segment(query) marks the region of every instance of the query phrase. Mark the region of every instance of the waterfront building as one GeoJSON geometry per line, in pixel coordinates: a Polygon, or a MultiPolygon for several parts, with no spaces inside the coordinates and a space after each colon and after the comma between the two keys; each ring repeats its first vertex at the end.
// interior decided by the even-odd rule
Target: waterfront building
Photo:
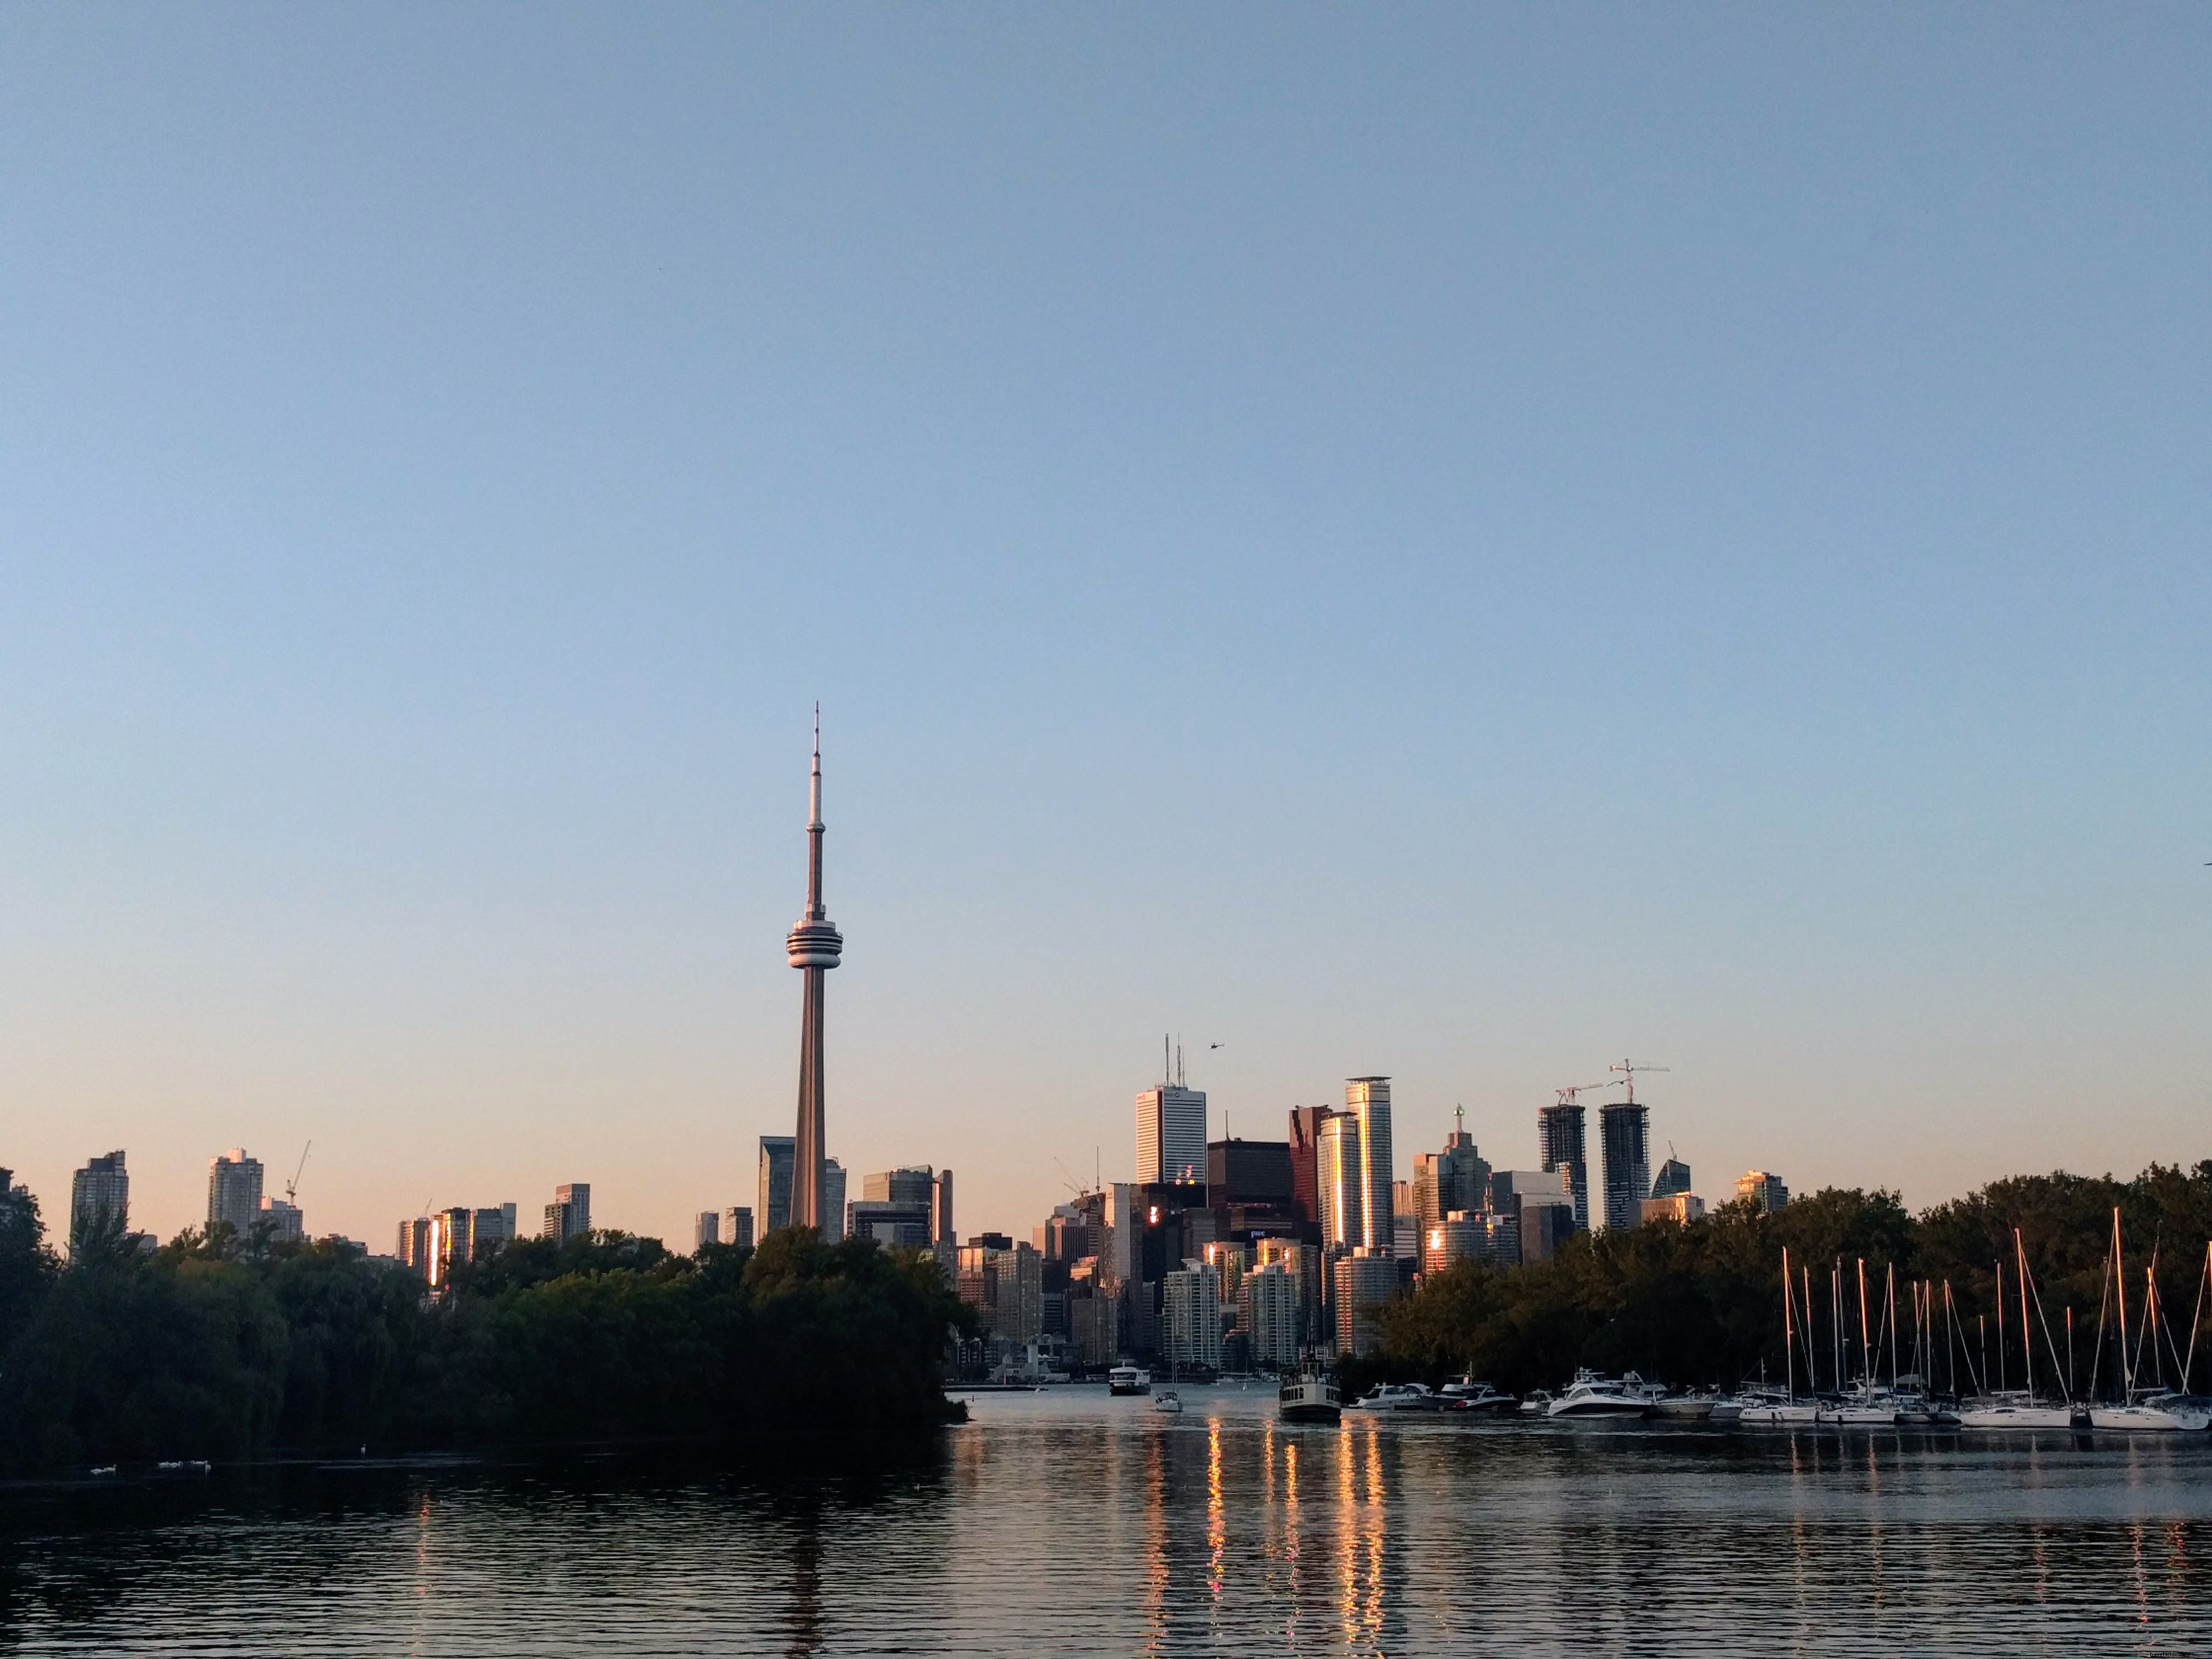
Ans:
{"type": "Polygon", "coordinates": [[[846,1173],[837,1159],[823,1159],[820,1178],[821,1206],[817,1225],[821,1237],[826,1242],[835,1242],[845,1237],[846,1206],[846,1173]]]}
{"type": "Polygon", "coordinates": [[[1576,1229],[1588,1231],[1590,1223],[1585,1128],[1586,1110],[1568,1090],[1556,1104],[1539,1109],[1540,1165],[1545,1171],[1562,1174],[1565,1190],[1571,1200],[1576,1229]]]}
{"type": "Polygon", "coordinates": [[[589,1183],[573,1182],[556,1185],[553,1201],[544,1207],[541,1237],[557,1243],[587,1233],[592,1230],[589,1183]]]}
{"type": "Polygon", "coordinates": [[[1704,1215],[1705,1209],[1703,1200],[1687,1191],[1644,1199],[1640,1207],[1640,1221],[1646,1224],[1658,1221],[1671,1221],[1682,1225],[1704,1215]]]}
{"type": "Polygon", "coordinates": [[[1218,1372],[1222,1360],[1221,1304],[1217,1273],[1204,1261],[1191,1261],[1164,1275],[1162,1350],[1171,1367],[1199,1368],[1218,1372]]]}
{"type": "Polygon", "coordinates": [[[297,1242],[305,1238],[303,1212],[295,1204],[284,1199],[264,1195],[260,1200],[257,1223],[266,1226],[270,1242],[297,1242]]]}
{"type": "Polygon", "coordinates": [[[205,1221],[210,1230],[219,1223],[227,1224],[239,1239],[246,1238],[258,1218],[263,1194],[264,1173],[261,1161],[248,1157],[244,1149],[234,1147],[210,1161],[205,1221]]]}
{"type": "Polygon", "coordinates": [[[1336,1115],[1333,1108],[1326,1106],[1291,1108],[1289,1114],[1290,1138],[1288,1142],[1291,1168],[1292,1209],[1297,1219],[1309,1225],[1318,1225],[1320,1215],[1317,1182],[1319,1136],[1322,1124],[1336,1115]]]}
{"type": "Polygon", "coordinates": [[[795,1144],[793,1138],[766,1135],[759,1137],[758,1184],[758,1211],[764,1231],[774,1232],[791,1224],[792,1185],[795,1144]]]}
{"type": "Polygon", "coordinates": [[[1304,1298],[1298,1274],[1280,1261],[1270,1262],[1243,1275],[1239,1285],[1238,1328],[1245,1336],[1250,1364],[1261,1369],[1286,1369],[1296,1365],[1307,1337],[1304,1298]]]}
{"type": "Polygon", "coordinates": [[[1335,1114],[1321,1123],[1316,1150],[1316,1217],[1322,1245],[1348,1251],[1370,1242],[1364,1222],[1364,1199],[1360,1141],[1361,1125],[1357,1116],[1335,1114]]]}
{"type": "Polygon", "coordinates": [[[1395,1261],[1389,1252],[1364,1246],[1334,1261],[1334,1298],[1338,1352],[1361,1357],[1376,1351],[1381,1341],[1376,1310],[1396,1295],[1399,1281],[1395,1261]]]}
{"type": "Polygon", "coordinates": [[[1654,1177],[1649,1196],[1654,1200],[1691,1193],[1693,1184],[1690,1166],[1674,1156],[1670,1146],[1670,1155],[1660,1166],[1654,1177]]]}
{"type": "Polygon", "coordinates": [[[1394,1172],[1390,1079],[1385,1076],[1349,1078],[1346,1091],[1346,1113],[1358,1121],[1363,1215],[1363,1242],[1371,1249],[1395,1252],[1394,1224],[1398,1210],[1394,1201],[1394,1172]]]}
{"type": "Polygon", "coordinates": [[[128,1228],[129,1181],[123,1149],[94,1158],[73,1173],[70,1210],[71,1255],[77,1254],[78,1242],[89,1232],[112,1226],[118,1231],[128,1228]]]}
{"type": "MultiPolygon", "coordinates": [[[[829,1208],[825,1188],[824,993],[825,972],[841,964],[842,934],[828,919],[823,896],[822,780],[817,704],[810,793],[808,896],[805,911],[787,937],[788,964],[804,974],[801,1054],[796,1131],[793,1136],[787,1224],[816,1227],[824,1237],[835,1237],[842,1228],[842,1175],[835,1212],[829,1208]]],[[[770,1212],[770,1229],[778,1224],[770,1212]]]]}
{"type": "Polygon", "coordinates": [[[754,1211],[749,1206],[726,1206],[720,1212],[720,1241],[725,1244],[750,1248],[755,1244],[754,1211]]]}
{"type": "Polygon", "coordinates": [[[1137,1178],[1139,1184],[1204,1184],[1207,1175],[1206,1127],[1207,1103],[1205,1092],[1165,1082],[1136,1097],[1137,1178]]]}
{"type": "Polygon", "coordinates": [[[1789,1203],[1789,1190],[1780,1177],[1763,1170],[1751,1170],[1739,1179],[1735,1188],[1738,1200],[1751,1200],[1762,1212],[1771,1213],[1789,1203]]]}
{"type": "Polygon", "coordinates": [[[1604,1225],[1610,1230],[1633,1229],[1641,1220],[1641,1202],[1650,1188],[1648,1147],[1650,1109],[1644,1104],[1632,1100],[1600,1105],[1600,1132],[1604,1160],[1604,1225]]]}

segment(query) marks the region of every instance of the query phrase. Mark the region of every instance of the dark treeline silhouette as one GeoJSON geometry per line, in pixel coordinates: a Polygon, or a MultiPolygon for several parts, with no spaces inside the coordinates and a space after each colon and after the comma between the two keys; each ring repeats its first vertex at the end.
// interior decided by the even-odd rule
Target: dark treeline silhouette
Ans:
{"type": "Polygon", "coordinates": [[[974,1318],[926,1253],[880,1249],[870,1240],[825,1244],[811,1231],[772,1233],[757,1249],[708,1244],[695,1257],[672,1256],[655,1240],[602,1231],[562,1242],[520,1241],[459,1270],[434,1301],[414,1275],[337,1245],[235,1238],[225,1226],[189,1231],[150,1253],[100,1218],[81,1228],[66,1266],[46,1244],[35,1204],[0,1205],[0,1469],[258,1455],[277,1450],[392,1452],[520,1443],[708,1439],[774,1447],[825,1430],[855,1445],[914,1436],[947,1419],[939,1379],[949,1337],[974,1330],[974,1318]]]}
{"type": "MultiPolygon", "coordinates": [[[[2041,1301],[2035,1338],[2039,1376],[2048,1376],[2046,1354],[2064,1352],[2062,1334],[2046,1346],[2039,1323],[2063,1334],[2066,1310],[2075,1314],[2079,1382],[2090,1377],[2116,1206],[2125,1233],[2129,1305],[2138,1315],[2154,1250],[2160,1294],[2175,1345],[2185,1352],[2212,1227],[2212,1159],[2185,1170],[2154,1165],[2131,1182],[2063,1174],[2007,1179],[1913,1217],[1892,1190],[1826,1189],[1768,1215],[1735,1201],[1685,1225],[1664,1222],[1621,1232],[1577,1236],[1547,1263],[1503,1270],[1469,1261],[1431,1276],[1415,1293],[1380,1310],[1384,1352],[1343,1367],[1347,1389],[1384,1379],[1437,1382],[1468,1370],[1511,1391],[1559,1387],[1581,1365],[1616,1374],[1630,1370],[1675,1384],[1735,1384],[1761,1373],[1779,1384],[1785,1360],[1780,1279],[1782,1251],[1787,1247],[1794,1276],[1811,1268],[1815,1312],[1813,1336],[1824,1387],[1832,1382],[1830,1271],[1841,1261],[1852,1367],[1857,1366],[1856,1266],[1863,1258],[1877,1322],[1889,1267],[1896,1267],[1901,1364],[1911,1364],[1913,1317],[1907,1282],[1923,1279],[1936,1285],[1932,1378],[1941,1387],[1950,1383],[1949,1332],[1940,1288],[1948,1281],[1960,1327],[1960,1386],[1970,1386],[1970,1367],[1996,1366],[1997,1263],[2002,1261],[2009,1354],[2020,1353],[2014,1227],[2041,1301]]],[[[2197,1384],[2212,1373],[2212,1340],[2194,1358],[2197,1384]]],[[[2171,1347],[2154,1350],[2166,1380],[2180,1380],[2171,1347]]],[[[2106,1353],[2102,1376],[2109,1385],[2116,1362],[2106,1353]]],[[[1796,1381],[1805,1387],[1801,1332],[1796,1381]]]]}

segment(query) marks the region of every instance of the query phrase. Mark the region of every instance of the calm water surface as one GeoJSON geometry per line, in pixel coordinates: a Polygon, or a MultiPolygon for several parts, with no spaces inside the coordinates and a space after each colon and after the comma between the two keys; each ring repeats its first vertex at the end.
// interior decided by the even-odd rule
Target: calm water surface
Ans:
{"type": "Polygon", "coordinates": [[[0,1650],[28,1654],[568,1655],[824,1654],[1463,1654],[1472,1652],[2094,1655],[2212,1653],[2212,1437],[2022,1437],[1758,1431],[1348,1417],[1342,1429],[1277,1425],[1270,1391],[1186,1388],[1179,1419],[1091,1389],[977,1397],[973,1419],[917,1466],[817,1479],[632,1464],[337,1466],[228,1473],[203,1481],[99,1490],[0,1487],[0,1650]]]}

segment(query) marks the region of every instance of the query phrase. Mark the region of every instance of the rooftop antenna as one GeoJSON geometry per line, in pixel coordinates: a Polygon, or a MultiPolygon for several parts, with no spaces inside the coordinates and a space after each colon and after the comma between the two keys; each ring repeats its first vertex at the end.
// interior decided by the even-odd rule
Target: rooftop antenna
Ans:
{"type": "Polygon", "coordinates": [[[1163,1083],[1164,1086],[1173,1082],[1173,1070],[1171,1053],[1171,1039],[1170,1034],[1163,1034],[1163,1083]]]}

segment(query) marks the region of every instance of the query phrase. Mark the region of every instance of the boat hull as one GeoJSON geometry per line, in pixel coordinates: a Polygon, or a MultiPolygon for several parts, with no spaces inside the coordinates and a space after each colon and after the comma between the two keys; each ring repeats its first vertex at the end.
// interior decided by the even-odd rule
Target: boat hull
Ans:
{"type": "Polygon", "coordinates": [[[2040,1406],[2030,1407],[1966,1407],[1958,1413],[1960,1428],[1978,1431],[2000,1431],[2068,1430],[2074,1426],[2075,1414],[2069,1407],[2040,1406]]]}
{"type": "Polygon", "coordinates": [[[1898,1413],[1894,1408],[1862,1406],[1844,1406],[1821,1409],[1817,1420],[1832,1425],[1845,1427],[1894,1427],[1898,1421],[1898,1413]]]}
{"type": "Polygon", "coordinates": [[[1335,1424],[1340,1421],[1341,1406],[1332,1402],[1302,1402],[1295,1404],[1284,1404],[1279,1407],[1279,1417],[1283,1421],[1290,1423],[1316,1423],[1335,1424]]]}
{"type": "Polygon", "coordinates": [[[1553,1403],[1547,1414],[1550,1418],[1572,1420],[1640,1419],[1650,1412],[1648,1404],[1633,1401],[1562,1401],[1553,1403]]]}
{"type": "Polygon", "coordinates": [[[1653,1415],[1662,1420],[1701,1422],[1709,1420],[1714,1416],[1714,1401],[1672,1399],[1662,1399],[1654,1404],[1653,1415]]]}
{"type": "Polygon", "coordinates": [[[1820,1421],[1820,1407],[1811,1404],[1784,1403],[1781,1404],[1747,1404],[1741,1407],[1738,1420],[1746,1426],[1781,1427],[1812,1426],[1820,1421]]]}
{"type": "Polygon", "coordinates": [[[2183,1425],[2173,1414],[2158,1407],[2137,1405],[2121,1407],[2092,1407],[2090,1413],[2091,1426],[2097,1430],[2141,1432],[2179,1432],[2183,1425]]]}

